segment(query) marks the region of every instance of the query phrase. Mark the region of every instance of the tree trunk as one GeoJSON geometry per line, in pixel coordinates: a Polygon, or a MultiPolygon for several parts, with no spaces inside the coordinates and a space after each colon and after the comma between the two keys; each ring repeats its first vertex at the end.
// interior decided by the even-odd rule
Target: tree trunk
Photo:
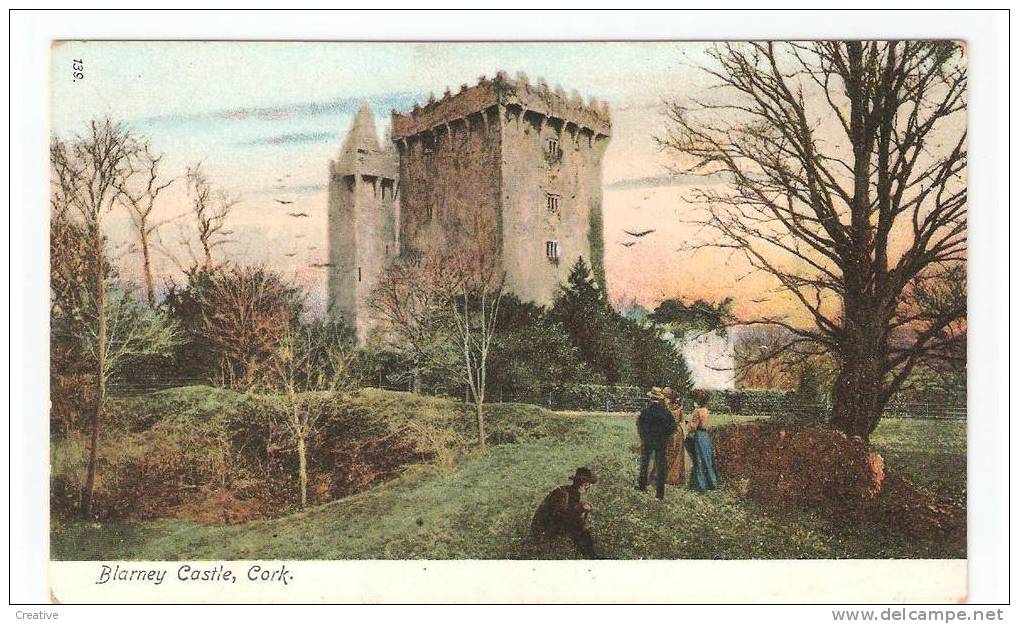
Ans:
{"type": "Polygon", "coordinates": [[[204,267],[207,270],[211,270],[213,264],[212,262],[211,249],[209,240],[203,237],[202,236],[201,242],[203,249],[205,262],[204,267]]]}
{"type": "Polygon", "coordinates": [[[96,295],[97,327],[96,372],[96,390],[95,405],[92,413],[89,457],[87,467],[87,474],[81,497],[81,512],[83,519],[91,519],[93,510],[94,493],[97,471],[99,438],[106,386],[107,362],[106,343],[107,323],[105,307],[106,292],[104,276],[104,268],[102,244],[102,234],[98,233],[94,245],[96,253],[97,289],[96,295]]]}
{"type": "Polygon", "coordinates": [[[832,425],[850,436],[858,435],[866,441],[878,422],[884,407],[881,397],[883,377],[881,370],[880,351],[872,332],[864,330],[848,333],[849,340],[844,344],[839,373],[836,378],[832,392],[832,425]]]}
{"type": "Polygon", "coordinates": [[[297,449],[299,464],[300,507],[303,509],[307,507],[307,487],[308,483],[307,456],[306,441],[304,435],[299,435],[297,441],[297,449]]]}
{"type": "Polygon", "coordinates": [[[143,261],[143,272],[146,290],[147,299],[150,309],[155,309],[156,303],[154,289],[154,285],[151,267],[150,254],[147,227],[146,221],[142,221],[140,229],[140,240],[142,249],[143,261]]]}
{"type": "Polygon", "coordinates": [[[481,451],[484,451],[486,447],[486,438],[484,416],[484,407],[483,398],[478,398],[475,405],[479,444],[481,451]]]}

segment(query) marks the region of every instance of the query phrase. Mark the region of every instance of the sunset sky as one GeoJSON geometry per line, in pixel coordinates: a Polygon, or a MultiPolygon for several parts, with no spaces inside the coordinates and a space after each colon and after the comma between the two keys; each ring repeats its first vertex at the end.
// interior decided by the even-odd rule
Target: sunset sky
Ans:
{"type": "MultiPolygon", "coordinates": [[[[691,181],[667,176],[670,157],[659,150],[653,138],[664,128],[663,101],[696,96],[706,90],[707,79],[697,66],[707,62],[704,43],[573,43],[489,44],[153,42],[65,42],[52,49],[53,131],[64,137],[80,130],[90,118],[105,115],[126,122],[166,154],[167,174],[181,176],[187,164],[202,160],[215,184],[243,198],[229,223],[236,241],[223,251],[236,261],[267,264],[298,280],[308,291],[311,304],[320,307],[325,287],[325,270],[309,266],[326,261],[326,198],[327,163],[335,154],[359,104],[365,100],[373,108],[380,133],[388,126],[390,109],[406,110],[429,97],[505,70],[512,76],[518,72],[610,103],[614,134],[604,160],[604,199],[607,281],[614,302],[636,300],[650,307],[669,295],[714,300],[733,296],[738,314],[744,318],[795,311],[795,306],[771,292],[770,283],[756,277],[745,278],[747,266],[731,254],[677,250],[696,233],[681,220],[690,216],[691,181]],[[623,247],[624,229],[657,229],[631,247],[623,247]],[[83,61],[85,78],[73,82],[71,66],[74,59],[83,61]],[[290,218],[286,212],[308,212],[309,218],[290,218]],[[275,198],[295,202],[282,207],[275,198]]],[[[177,182],[159,208],[165,219],[187,211],[183,182],[177,182]]],[[[127,216],[121,210],[111,220],[111,240],[132,242],[127,216]]],[[[177,244],[182,218],[163,227],[161,234],[168,252],[183,255],[177,244]]],[[[123,277],[138,280],[140,261],[126,251],[120,262],[123,277]]],[[[156,272],[162,278],[180,275],[171,260],[157,253],[156,272]]]]}

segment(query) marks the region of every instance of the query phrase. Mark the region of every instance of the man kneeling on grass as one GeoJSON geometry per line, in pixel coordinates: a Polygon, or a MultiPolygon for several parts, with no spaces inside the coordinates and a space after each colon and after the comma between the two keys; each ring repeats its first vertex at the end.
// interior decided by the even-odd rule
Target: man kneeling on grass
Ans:
{"type": "Polygon", "coordinates": [[[582,495],[587,492],[592,484],[596,483],[596,478],[587,467],[579,467],[571,478],[572,484],[560,486],[551,491],[539,506],[532,521],[531,534],[536,541],[548,541],[560,536],[567,536],[571,538],[579,553],[588,559],[597,559],[593,544],[589,514],[592,505],[580,500],[582,495]]]}

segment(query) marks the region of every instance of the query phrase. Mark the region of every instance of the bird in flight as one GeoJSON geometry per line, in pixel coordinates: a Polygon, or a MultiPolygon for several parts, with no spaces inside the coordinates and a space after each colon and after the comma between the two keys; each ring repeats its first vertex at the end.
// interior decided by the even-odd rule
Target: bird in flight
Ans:
{"type": "Polygon", "coordinates": [[[310,216],[305,212],[301,212],[295,213],[290,212],[292,213],[288,213],[289,216],[294,217],[306,217],[310,216]]]}
{"type": "Polygon", "coordinates": [[[331,267],[335,265],[332,263],[315,263],[310,265],[311,267],[318,268],[331,267]]]}
{"type": "Polygon", "coordinates": [[[291,200],[287,200],[275,199],[276,202],[282,205],[285,205],[295,203],[291,200]]]}
{"type": "Polygon", "coordinates": [[[655,229],[648,229],[637,232],[633,232],[628,230],[623,230],[625,233],[638,238],[643,237],[647,235],[656,231],[655,229]]]}
{"type": "Polygon", "coordinates": [[[625,247],[631,247],[636,244],[636,241],[628,241],[630,242],[625,242],[619,243],[625,247]]]}
{"type": "Polygon", "coordinates": [[[292,257],[296,255],[296,252],[292,252],[294,253],[289,253],[283,254],[287,257],[292,257]]]}

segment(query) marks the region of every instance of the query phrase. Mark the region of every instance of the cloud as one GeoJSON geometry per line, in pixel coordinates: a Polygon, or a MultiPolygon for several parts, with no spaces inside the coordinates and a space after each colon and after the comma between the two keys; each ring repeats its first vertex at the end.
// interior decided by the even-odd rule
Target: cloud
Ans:
{"type": "Polygon", "coordinates": [[[320,184],[288,185],[278,184],[277,185],[255,189],[249,192],[260,194],[284,194],[288,193],[302,195],[307,195],[322,192],[326,190],[326,184],[320,184]]]}
{"type": "Polygon", "coordinates": [[[607,190],[615,190],[660,187],[706,185],[712,185],[722,183],[724,179],[721,174],[706,175],[678,174],[664,174],[662,175],[623,179],[604,185],[607,190]]]}
{"type": "Polygon", "coordinates": [[[311,132],[309,133],[289,133],[267,136],[236,143],[239,146],[287,145],[292,144],[309,144],[333,142],[337,142],[339,138],[337,134],[332,132],[311,132]]]}
{"type": "Polygon", "coordinates": [[[276,121],[342,114],[352,114],[366,101],[376,114],[385,113],[391,110],[409,110],[422,96],[409,93],[391,93],[376,96],[348,97],[329,100],[308,101],[260,107],[243,107],[185,114],[173,114],[148,117],[138,120],[144,124],[174,125],[200,121],[218,120],[235,121],[245,120],[276,121]]]}

